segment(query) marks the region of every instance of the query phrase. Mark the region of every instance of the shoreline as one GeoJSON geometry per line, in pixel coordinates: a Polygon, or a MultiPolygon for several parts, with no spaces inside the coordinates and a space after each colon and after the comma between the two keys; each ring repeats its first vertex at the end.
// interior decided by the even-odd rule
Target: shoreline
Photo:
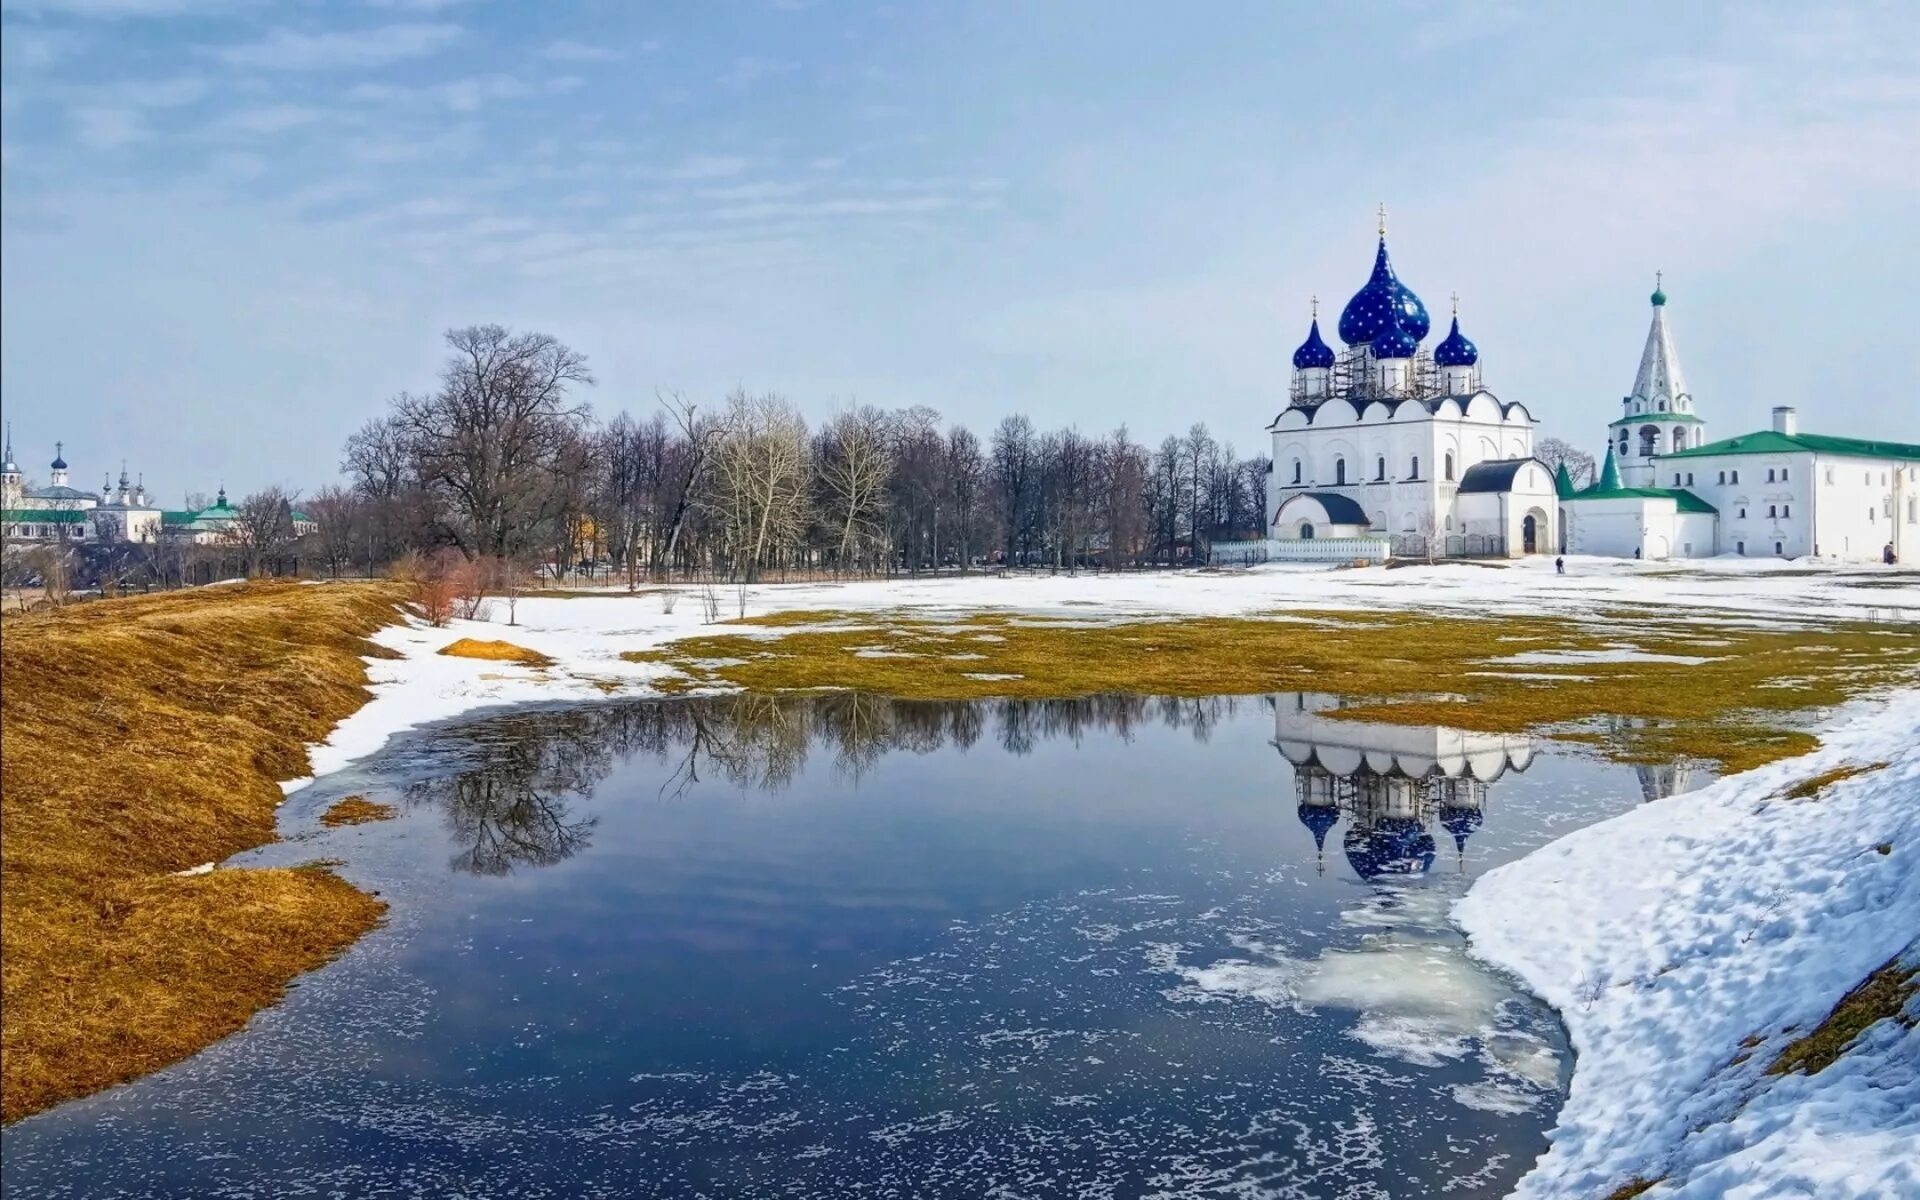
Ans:
{"type": "Polygon", "coordinates": [[[1913,1194],[1920,1180],[1910,1149],[1920,1138],[1920,1032],[1896,1019],[1869,1025],[1829,1066],[1804,1074],[1782,1055],[1817,1031],[1840,999],[1890,961],[1920,966],[1920,749],[1911,742],[1920,720],[1920,685],[1846,707],[1823,726],[1817,750],[1722,779],[1699,791],[1655,801],[1574,833],[1481,877],[1452,913],[1475,956],[1510,973],[1559,1012],[1576,1053],[1571,1087],[1543,1155],[1513,1194],[1517,1198],[1646,1194],[1651,1197],[1913,1194]]]}

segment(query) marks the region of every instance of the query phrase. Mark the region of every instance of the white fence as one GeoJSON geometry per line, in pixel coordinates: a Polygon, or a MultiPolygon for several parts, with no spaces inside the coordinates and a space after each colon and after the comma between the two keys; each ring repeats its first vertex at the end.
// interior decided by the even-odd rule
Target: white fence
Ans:
{"type": "Polygon", "coordinates": [[[1391,556],[1391,540],[1385,537],[1353,537],[1345,538],[1272,539],[1214,543],[1210,549],[1209,560],[1213,565],[1247,565],[1263,562],[1351,562],[1355,561],[1384,562],[1391,556]]]}

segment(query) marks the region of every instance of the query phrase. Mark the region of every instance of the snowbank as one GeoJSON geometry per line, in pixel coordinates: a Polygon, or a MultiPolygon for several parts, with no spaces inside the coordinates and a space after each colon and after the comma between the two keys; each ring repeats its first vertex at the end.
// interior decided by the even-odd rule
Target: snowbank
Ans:
{"type": "Polygon", "coordinates": [[[1571,835],[1483,877],[1454,909],[1476,955],[1514,972],[1564,1016],[1578,1059],[1570,1093],[1547,1153],[1515,1193],[1521,1197],[1602,1197],[1631,1179],[1665,1179],[1653,1197],[1920,1197],[1920,1030],[1882,1020],[1836,1062],[1813,1076],[1764,1074],[1784,1044],[1816,1026],[1842,996],[1891,957],[1920,952],[1920,691],[1909,690],[1877,710],[1849,711],[1812,754],[1725,779],[1705,790],[1658,801],[1571,835]],[[1808,799],[1784,799],[1788,788],[1832,768],[1885,762],[1887,766],[1835,782],[1808,799]]]}

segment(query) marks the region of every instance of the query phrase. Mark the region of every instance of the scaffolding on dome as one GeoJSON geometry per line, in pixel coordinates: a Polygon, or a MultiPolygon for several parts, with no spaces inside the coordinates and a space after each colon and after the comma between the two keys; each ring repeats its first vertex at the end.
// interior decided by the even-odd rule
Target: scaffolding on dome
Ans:
{"type": "MultiPolygon", "coordinates": [[[[1406,382],[1394,387],[1382,386],[1367,346],[1346,347],[1338,353],[1330,373],[1326,395],[1310,395],[1301,372],[1295,372],[1289,391],[1289,407],[1311,409],[1331,399],[1366,401],[1382,399],[1430,399],[1452,394],[1444,387],[1445,373],[1434,363],[1430,349],[1422,347],[1412,359],[1406,382]]],[[[1470,370],[1468,385],[1463,394],[1470,394],[1481,387],[1480,366],[1476,363],[1470,370]]]]}

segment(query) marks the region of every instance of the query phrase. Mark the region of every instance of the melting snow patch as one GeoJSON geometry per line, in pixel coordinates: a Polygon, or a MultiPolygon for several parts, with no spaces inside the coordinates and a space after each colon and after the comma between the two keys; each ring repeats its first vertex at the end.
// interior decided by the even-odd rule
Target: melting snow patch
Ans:
{"type": "MultiPolygon", "coordinates": [[[[1650,803],[1575,833],[1482,877],[1455,910],[1477,954],[1514,971],[1562,1013],[1578,1056],[1571,1090],[1546,1154],[1513,1193],[1520,1198],[1603,1195],[1633,1178],[1664,1178],[1662,1200],[1734,1196],[1920,1197],[1920,1031],[1890,1019],[1868,1027],[1836,1061],[1813,1075],[1765,1073],[1788,1040],[1818,1025],[1838,1000],[1890,958],[1920,959],[1920,744],[1920,692],[1908,689],[1878,708],[1855,706],[1834,721],[1818,751],[1718,781],[1703,790],[1650,803]],[[1771,803],[1784,788],[1840,764],[1886,760],[1887,768],[1831,784],[1816,805],[1771,803]]],[[[1920,999],[1905,1014],[1920,1019],[1920,999]]]]}

